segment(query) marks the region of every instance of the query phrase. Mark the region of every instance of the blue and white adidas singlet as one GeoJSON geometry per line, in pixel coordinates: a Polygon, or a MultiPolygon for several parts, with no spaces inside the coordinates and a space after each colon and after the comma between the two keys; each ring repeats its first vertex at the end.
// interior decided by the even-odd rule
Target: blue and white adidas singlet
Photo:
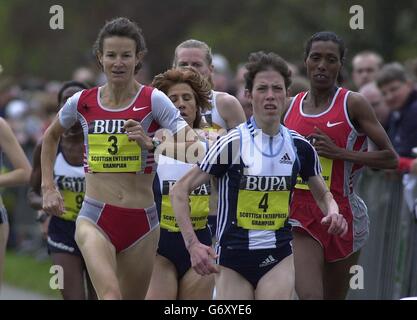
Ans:
{"type": "Polygon", "coordinates": [[[260,249],[279,248],[292,240],[291,229],[288,219],[290,193],[295,185],[298,173],[306,180],[321,173],[321,169],[317,154],[313,147],[303,137],[281,125],[278,133],[274,136],[265,135],[256,125],[253,116],[249,121],[238,126],[216,142],[199,165],[201,170],[219,178],[218,183],[219,193],[217,223],[217,252],[225,246],[229,249],[246,249],[253,250],[260,249]]]}

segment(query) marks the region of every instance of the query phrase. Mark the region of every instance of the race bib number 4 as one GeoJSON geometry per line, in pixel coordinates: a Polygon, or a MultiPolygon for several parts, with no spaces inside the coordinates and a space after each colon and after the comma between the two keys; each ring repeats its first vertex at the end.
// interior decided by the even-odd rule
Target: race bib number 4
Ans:
{"type": "Polygon", "coordinates": [[[284,226],[284,224],[288,216],[288,206],[290,191],[273,191],[265,192],[259,191],[239,190],[239,193],[237,207],[237,223],[239,227],[251,230],[277,230],[284,226]]]}
{"type": "Polygon", "coordinates": [[[88,165],[93,172],[135,172],[140,171],[141,165],[141,150],[138,144],[134,141],[129,141],[126,134],[89,134],[88,137],[89,150],[88,161],[88,165]]]}
{"type": "MultiPolygon", "coordinates": [[[[327,158],[321,157],[319,157],[321,166],[322,168],[322,175],[325,182],[328,188],[329,189],[330,189],[331,181],[331,177],[333,164],[333,160],[327,158]]],[[[309,190],[309,188],[307,182],[308,181],[304,181],[299,175],[297,178],[297,183],[295,187],[296,188],[298,189],[309,190]]]]}

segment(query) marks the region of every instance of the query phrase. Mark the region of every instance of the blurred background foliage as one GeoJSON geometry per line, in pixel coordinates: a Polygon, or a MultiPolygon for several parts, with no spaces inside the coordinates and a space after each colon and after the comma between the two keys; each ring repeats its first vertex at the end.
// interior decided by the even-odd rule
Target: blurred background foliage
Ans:
{"type": "Polygon", "coordinates": [[[192,37],[205,41],[217,52],[226,56],[233,67],[245,60],[250,52],[257,50],[275,51],[291,62],[302,65],[304,43],[315,32],[322,30],[332,30],[338,33],[345,41],[348,48],[348,63],[356,52],[366,49],[377,50],[387,61],[398,60],[402,61],[417,57],[417,0],[388,1],[366,0],[362,1],[296,0],[148,0],[45,0],[41,1],[19,0],[0,0],[0,63],[3,67],[5,74],[18,78],[28,75],[50,79],[62,80],[70,78],[72,72],[77,66],[96,64],[91,49],[97,34],[105,21],[117,16],[126,16],[136,21],[144,32],[149,51],[146,60],[149,64],[151,75],[165,70],[170,66],[174,48],[179,42],[192,37]],[[357,3],[363,7],[365,20],[364,30],[351,30],[348,24],[352,16],[349,12],[349,8],[357,3]],[[49,8],[57,3],[64,8],[64,30],[50,30],[49,23],[52,16],[49,12],[49,8]]]}

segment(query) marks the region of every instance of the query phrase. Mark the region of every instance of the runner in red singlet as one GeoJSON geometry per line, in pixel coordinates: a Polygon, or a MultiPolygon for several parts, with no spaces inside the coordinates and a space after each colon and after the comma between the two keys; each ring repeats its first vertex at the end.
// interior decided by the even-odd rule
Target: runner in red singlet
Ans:
{"type": "Polygon", "coordinates": [[[349,224],[347,236],[337,237],[328,233],[325,227],[320,222],[322,215],[304,181],[299,179],[291,203],[290,210],[294,233],[294,250],[296,277],[296,290],[300,299],[344,299],[348,288],[350,267],[356,264],[360,250],[365,243],[368,236],[368,220],[366,204],[355,194],[355,185],[358,180],[361,167],[365,165],[377,168],[395,168],[397,160],[391,144],[384,130],[377,120],[371,107],[361,95],[336,86],[336,81],[343,64],[345,47],[342,40],[332,32],[318,32],[307,43],[305,54],[305,62],[310,83],[310,91],[300,93],[291,100],[283,124],[310,139],[319,154],[323,171],[322,174],[342,213],[349,224]],[[367,136],[377,145],[379,151],[367,152],[367,136]]]}
{"type": "Polygon", "coordinates": [[[64,202],[54,183],[53,170],[59,138],[65,130],[80,122],[84,136],[84,162],[86,191],[83,203],[77,218],[75,238],[86,263],[91,280],[100,299],[143,299],[146,294],[151,276],[159,235],[159,223],[152,188],[156,166],[154,155],[158,142],[152,138],[158,128],[165,128],[170,130],[176,143],[169,145],[179,153],[186,152],[190,146],[196,146],[198,150],[204,150],[205,146],[180,115],[180,113],[166,95],[157,89],[137,83],[134,76],[140,68],[146,51],[145,39],[138,26],[126,18],[117,18],[106,23],[98,35],[95,47],[96,54],[107,80],[103,86],[81,91],[70,97],[60,111],[58,116],[45,133],[41,156],[43,208],[47,213],[60,216],[64,209],[64,202]]]}

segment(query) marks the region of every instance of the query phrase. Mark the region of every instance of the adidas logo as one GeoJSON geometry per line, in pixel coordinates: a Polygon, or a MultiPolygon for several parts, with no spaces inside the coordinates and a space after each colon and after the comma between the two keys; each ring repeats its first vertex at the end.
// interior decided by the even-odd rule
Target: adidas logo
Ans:
{"type": "Polygon", "coordinates": [[[259,263],[259,267],[264,267],[274,263],[278,261],[271,255],[269,255],[260,265],[259,263]]]}
{"type": "Polygon", "coordinates": [[[279,163],[286,164],[291,164],[289,165],[293,164],[293,162],[289,156],[288,153],[285,153],[284,155],[279,162],[279,163]]]}

